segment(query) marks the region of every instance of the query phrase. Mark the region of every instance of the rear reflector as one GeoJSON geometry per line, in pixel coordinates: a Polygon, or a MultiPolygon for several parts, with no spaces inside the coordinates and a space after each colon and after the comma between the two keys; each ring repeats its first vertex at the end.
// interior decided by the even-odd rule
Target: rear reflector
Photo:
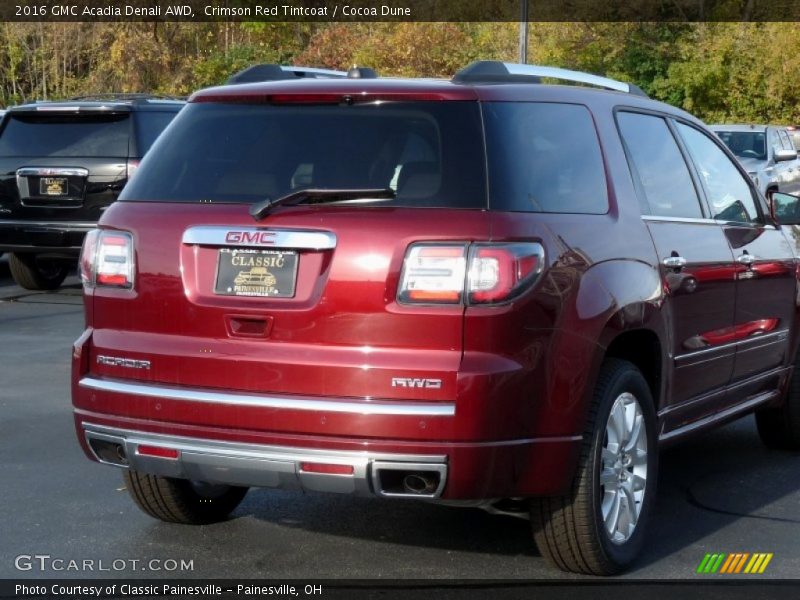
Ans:
{"type": "Polygon", "coordinates": [[[147,445],[139,445],[137,448],[137,453],[138,455],[172,459],[178,459],[180,456],[180,451],[175,449],[155,446],[147,445]]]}
{"type": "Polygon", "coordinates": [[[354,475],[354,467],[350,465],[302,462],[300,466],[301,471],[311,473],[346,475],[354,475]]]}
{"type": "Polygon", "coordinates": [[[140,160],[129,159],[127,162],[127,178],[130,179],[134,174],[138,168],[140,164],[140,160]]]}

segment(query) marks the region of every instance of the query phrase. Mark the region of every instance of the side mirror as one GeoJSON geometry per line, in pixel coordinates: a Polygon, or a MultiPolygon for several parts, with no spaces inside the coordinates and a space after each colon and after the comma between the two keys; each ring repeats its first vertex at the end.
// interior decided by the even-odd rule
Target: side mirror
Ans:
{"type": "Polygon", "coordinates": [[[800,197],[788,194],[777,192],[773,192],[769,197],[770,208],[772,215],[779,224],[784,225],[800,225],[800,197]]]}
{"type": "Polygon", "coordinates": [[[776,149],[774,152],[774,158],[775,162],[779,162],[792,160],[796,159],[798,155],[797,151],[793,150],[783,149],[776,149]]]}

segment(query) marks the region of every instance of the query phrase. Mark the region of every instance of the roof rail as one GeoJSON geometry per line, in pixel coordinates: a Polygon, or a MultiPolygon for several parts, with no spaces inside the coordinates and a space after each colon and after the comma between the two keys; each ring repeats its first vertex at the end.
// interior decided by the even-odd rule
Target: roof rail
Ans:
{"type": "Polygon", "coordinates": [[[453,78],[453,82],[458,83],[541,83],[541,78],[550,78],[603,88],[647,97],[643,90],[636,85],[582,72],[547,66],[510,63],[495,61],[477,61],[459,71],[453,78]]]}
{"type": "Polygon", "coordinates": [[[227,81],[228,84],[241,84],[268,81],[287,80],[303,78],[343,78],[347,77],[347,73],[343,71],[307,67],[293,66],[284,66],[276,64],[261,64],[254,65],[232,75],[227,81]]]}
{"type": "Polygon", "coordinates": [[[185,101],[185,98],[163,95],[144,93],[99,93],[68,98],[72,101],[113,101],[162,100],[185,101]]]}

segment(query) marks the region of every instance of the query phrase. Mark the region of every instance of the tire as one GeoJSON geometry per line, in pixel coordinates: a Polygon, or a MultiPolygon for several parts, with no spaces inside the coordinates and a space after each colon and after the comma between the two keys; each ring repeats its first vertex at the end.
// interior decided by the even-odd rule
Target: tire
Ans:
{"type": "Polygon", "coordinates": [[[654,506],[658,465],[656,419],[651,392],[641,372],[631,363],[617,359],[607,359],[603,364],[596,386],[576,472],[570,493],[562,497],[538,498],[531,501],[531,521],[534,539],[541,554],[550,564],[564,571],[594,575],[612,575],[621,572],[636,559],[642,547],[648,522],[654,506]],[[634,438],[637,421],[646,435],[629,452],[623,452],[610,467],[606,464],[617,454],[612,451],[617,428],[607,431],[612,408],[616,415],[627,415],[623,421],[628,423],[622,437],[622,448],[626,447],[625,437],[634,438]],[[627,510],[623,511],[622,502],[627,508],[629,499],[633,497],[633,506],[641,508],[631,532],[627,510]],[[610,518],[609,526],[614,525],[613,514],[617,514],[613,542],[603,517],[604,509],[610,518]],[[601,485],[601,468],[608,483],[601,485]],[[647,449],[643,457],[641,449],[647,449]]]}
{"type": "Polygon", "coordinates": [[[124,472],[126,486],[132,498],[141,510],[152,517],[166,522],[196,525],[209,524],[225,520],[228,515],[241,503],[249,488],[224,485],[215,485],[181,479],[175,479],[146,474],[133,470],[128,470],[124,472]]]}
{"type": "Polygon", "coordinates": [[[763,443],[769,448],[781,450],[800,450],[800,354],[798,354],[784,404],[779,407],[768,408],[756,411],[756,422],[759,435],[763,443]]]}
{"type": "Polygon", "coordinates": [[[35,254],[21,254],[11,253],[9,257],[9,265],[12,276],[16,283],[25,289],[34,291],[55,290],[60,286],[70,271],[69,266],[53,260],[38,260],[35,254]]]}

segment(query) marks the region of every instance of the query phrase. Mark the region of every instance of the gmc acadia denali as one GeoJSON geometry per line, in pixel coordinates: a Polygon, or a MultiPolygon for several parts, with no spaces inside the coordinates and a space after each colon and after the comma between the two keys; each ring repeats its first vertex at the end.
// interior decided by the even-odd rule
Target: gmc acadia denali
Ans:
{"type": "Polygon", "coordinates": [[[800,222],[799,198],[776,193],[771,208],[724,144],[692,115],[649,99],[635,86],[601,77],[546,67],[480,61],[457,74],[452,81],[369,79],[276,81],[198,91],[144,160],[136,176],[86,239],[81,260],[87,327],[73,348],[73,400],[78,438],[89,459],[124,468],[127,490],[146,513],[170,523],[206,523],[226,518],[251,486],[429,500],[529,514],[535,540],[544,558],[565,571],[612,575],[632,563],[641,548],[655,502],[659,447],[755,411],[760,434],[770,447],[800,448],[800,377],[792,374],[797,351],[798,265],[790,224],[800,222]],[[540,78],[559,79],[583,85],[545,85],[540,78]]]}

